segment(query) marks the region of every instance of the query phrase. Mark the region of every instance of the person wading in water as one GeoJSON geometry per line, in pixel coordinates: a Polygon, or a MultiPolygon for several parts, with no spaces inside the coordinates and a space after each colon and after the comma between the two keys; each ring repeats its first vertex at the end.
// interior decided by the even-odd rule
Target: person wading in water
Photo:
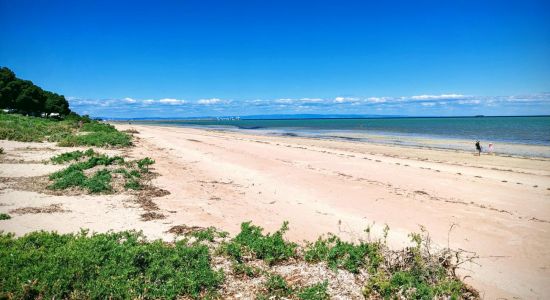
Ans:
{"type": "Polygon", "coordinates": [[[479,140],[477,142],[476,140],[475,146],[478,153],[478,155],[479,157],[482,150],[479,140]]]}

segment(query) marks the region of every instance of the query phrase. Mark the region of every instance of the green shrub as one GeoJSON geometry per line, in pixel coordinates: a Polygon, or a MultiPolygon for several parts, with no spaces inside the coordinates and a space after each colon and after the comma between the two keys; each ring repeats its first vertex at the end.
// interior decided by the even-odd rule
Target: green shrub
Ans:
{"type": "Polygon", "coordinates": [[[205,241],[214,242],[215,238],[223,238],[228,236],[228,232],[219,231],[214,227],[209,227],[204,229],[192,231],[189,235],[195,238],[198,242],[203,241],[205,241]]]}
{"type": "Polygon", "coordinates": [[[276,298],[282,297],[286,297],[292,294],[293,290],[288,284],[284,278],[279,275],[271,274],[268,278],[264,286],[267,291],[267,298],[278,297],[276,298]]]}
{"type": "Polygon", "coordinates": [[[305,247],[304,259],[309,262],[313,262],[326,261],[329,267],[334,269],[338,268],[342,268],[354,273],[358,272],[360,267],[369,265],[370,269],[375,270],[379,265],[382,259],[382,255],[380,252],[380,245],[377,243],[367,243],[363,242],[356,244],[345,242],[336,236],[331,235],[326,239],[321,237],[314,243],[310,243],[305,247]]]}
{"type": "Polygon", "coordinates": [[[59,121],[48,119],[26,116],[15,114],[2,114],[0,116],[0,139],[20,141],[23,142],[39,142],[45,140],[47,136],[52,135],[59,134],[62,132],[71,132],[71,126],[70,122],[64,121],[59,121]]]}
{"type": "Polygon", "coordinates": [[[143,172],[148,172],[149,170],[149,166],[155,163],[155,161],[148,157],[146,157],[136,162],[139,169],[143,172]]]}
{"type": "Polygon", "coordinates": [[[239,244],[233,241],[232,241],[228,243],[224,243],[221,248],[221,251],[235,260],[236,262],[241,263],[243,262],[243,258],[244,254],[243,247],[239,244]]]}
{"type": "Polygon", "coordinates": [[[91,157],[95,155],[99,155],[91,148],[83,152],[78,150],[76,151],[68,152],[60,154],[51,158],[50,160],[55,164],[62,164],[71,161],[76,161],[82,158],[83,157],[91,157]]]}
{"type": "Polygon", "coordinates": [[[374,273],[369,278],[363,292],[366,298],[374,294],[386,299],[391,299],[397,294],[401,294],[407,299],[429,299],[440,298],[461,299],[463,295],[470,294],[472,297],[472,293],[466,289],[465,285],[452,274],[448,266],[448,255],[440,256],[433,254],[429,254],[428,246],[423,247],[423,237],[419,234],[411,234],[411,239],[416,245],[407,249],[402,253],[403,259],[406,263],[399,263],[393,264],[387,261],[384,268],[380,268],[374,273]]]}
{"type": "Polygon", "coordinates": [[[7,220],[11,219],[11,216],[8,214],[4,213],[0,213],[0,220],[7,220]]]}
{"type": "Polygon", "coordinates": [[[81,135],[70,135],[59,141],[58,145],[64,147],[85,146],[108,147],[123,147],[131,145],[131,138],[128,134],[116,131],[114,132],[99,131],[81,135]]]}
{"type": "Polygon", "coordinates": [[[0,233],[0,298],[5,299],[167,299],[180,298],[186,296],[197,298],[206,293],[214,291],[223,281],[223,273],[212,269],[209,251],[205,245],[187,245],[183,242],[167,244],[159,240],[151,242],[146,241],[140,233],[128,232],[89,235],[85,232],[61,235],[56,233],[40,232],[33,232],[17,239],[11,234],[0,233]]]}
{"type": "Polygon", "coordinates": [[[50,179],[54,180],[54,183],[47,187],[54,190],[59,190],[66,189],[72,187],[78,187],[83,186],[87,179],[82,170],[71,169],[67,168],[67,169],[60,171],[50,175],[50,179]]]}
{"type": "Polygon", "coordinates": [[[124,186],[126,189],[139,190],[142,188],[142,187],[138,180],[136,180],[132,178],[131,178],[127,180],[124,186]]]}
{"type": "Polygon", "coordinates": [[[232,269],[235,274],[239,275],[243,275],[251,278],[259,276],[261,271],[259,268],[253,267],[248,265],[248,264],[241,262],[234,261],[232,264],[232,269]]]}
{"type": "Polygon", "coordinates": [[[327,300],[331,298],[327,291],[328,285],[328,281],[326,281],[308,286],[302,287],[291,287],[282,276],[275,274],[270,274],[264,284],[264,291],[258,295],[256,299],[260,300],[267,299],[295,299],[297,298],[303,300],[327,300]]]}
{"type": "Polygon", "coordinates": [[[324,282],[311,285],[303,288],[298,291],[297,295],[299,299],[304,300],[326,300],[330,299],[330,296],[327,291],[328,285],[328,281],[324,281],[324,282]]]}
{"type": "Polygon", "coordinates": [[[122,147],[131,145],[131,136],[125,133],[117,131],[113,126],[90,120],[87,116],[81,117],[77,115],[70,115],[61,121],[36,117],[24,116],[16,114],[8,114],[0,113],[0,139],[13,140],[25,142],[40,142],[46,140],[53,142],[58,142],[58,146],[77,146],[122,147]],[[90,132],[83,135],[77,135],[78,123],[83,120],[82,132],[90,132]]]}
{"type": "Polygon", "coordinates": [[[290,242],[284,240],[283,235],[288,229],[288,222],[284,222],[281,228],[273,234],[262,235],[263,228],[251,224],[251,222],[245,222],[241,224],[241,231],[229,244],[225,246],[226,253],[240,262],[242,258],[243,251],[249,251],[254,254],[257,258],[265,261],[269,264],[273,264],[296,256],[296,252],[297,244],[290,242]]]}
{"type": "Polygon", "coordinates": [[[84,187],[88,189],[91,193],[98,193],[107,191],[111,191],[111,187],[110,183],[112,178],[110,172],[107,170],[99,170],[91,177],[85,180],[84,185],[84,187]]]}
{"type": "Polygon", "coordinates": [[[87,190],[92,193],[108,192],[112,190],[110,183],[112,178],[111,171],[104,169],[96,172],[92,177],[88,178],[83,171],[99,166],[119,165],[123,166],[112,171],[114,173],[122,173],[125,179],[124,188],[127,189],[139,190],[143,187],[140,181],[141,175],[140,171],[131,168],[138,166],[141,160],[141,171],[146,172],[145,168],[155,161],[148,158],[137,161],[125,162],[124,158],[117,156],[112,157],[94,152],[92,148],[84,152],[76,151],[61,154],[50,159],[56,163],[80,159],[88,156],[87,160],[74,163],[63,169],[54,173],[49,176],[50,180],[54,180],[53,184],[48,187],[51,189],[58,190],[73,187],[80,187],[87,190]]]}
{"type": "Polygon", "coordinates": [[[117,132],[116,128],[113,126],[109,124],[102,123],[95,121],[87,123],[84,123],[80,130],[80,131],[91,132],[117,132]]]}

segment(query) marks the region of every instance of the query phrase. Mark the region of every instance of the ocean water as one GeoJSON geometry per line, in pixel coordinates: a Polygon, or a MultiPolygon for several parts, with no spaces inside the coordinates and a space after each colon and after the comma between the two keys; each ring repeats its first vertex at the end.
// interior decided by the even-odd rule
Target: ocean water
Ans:
{"type": "Polygon", "coordinates": [[[419,146],[431,146],[443,148],[470,150],[472,141],[479,140],[485,143],[506,144],[508,154],[532,155],[550,157],[550,124],[550,117],[546,116],[539,117],[471,117],[449,118],[381,118],[359,119],[301,119],[267,120],[198,120],[148,121],[147,123],[163,125],[201,127],[225,130],[233,130],[263,134],[298,136],[319,138],[342,139],[369,142],[390,143],[419,146]],[[522,147],[522,145],[539,147],[522,147]],[[533,149],[537,149],[536,153],[532,153],[533,149]]]}

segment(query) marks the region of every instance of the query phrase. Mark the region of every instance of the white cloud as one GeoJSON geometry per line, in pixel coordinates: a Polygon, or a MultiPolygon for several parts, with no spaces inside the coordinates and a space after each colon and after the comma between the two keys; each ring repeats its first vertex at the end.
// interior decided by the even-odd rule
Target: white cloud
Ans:
{"type": "Polygon", "coordinates": [[[212,98],[208,99],[201,99],[197,101],[198,104],[207,105],[217,104],[224,101],[218,98],[212,98]]]}
{"type": "Polygon", "coordinates": [[[310,103],[319,103],[324,101],[323,99],[319,98],[301,98],[300,101],[310,103]]]}
{"type": "Polygon", "coordinates": [[[458,99],[462,99],[467,98],[467,96],[459,94],[443,94],[441,95],[421,95],[411,96],[410,99],[415,100],[445,100],[458,99]]]}
{"type": "Polygon", "coordinates": [[[385,97],[370,97],[366,99],[367,102],[372,103],[383,103],[387,102],[389,98],[385,97]]]}
{"type": "Polygon", "coordinates": [[[358,102],[359,100],[359,98],[347,97],[336,97],[334,100],[335,103],[339,103],[354,102],[358,102]]]}
{"type": "Polygon", "coordinates": [[[278,99],[274,100],[275,103],[279,103],[290,104],[295,102],[295,100],[294,99],[286,98],[281,98],[283,99],[278,99]]]}
{"type": "Polygon", "coordinates": [[[185,100],[181,100],[172,98],[164,98],[157,101],[160,103],[174,105],[184,104],[185,102],[185,100]]]}
{"type": "Polygon", "coordinates": [[[481,101],[479,100],[461,100],[457,101],[457,103],[462,105],[467,104],[480,104],[481,101]]]}
{"type": "Polygon", "coordinates": [[[547,112],[550,107],[550,93],[523,95],[495,96],[481,96],[446,93],[448,94],[432,95],[428,94],[409,96],[376,96],[359,98],[340,96],[333,98],[304,97],[300,98],[260,99],[244,99],[237,101],[225,100],[217,98],[194,99],[187,101],[174,98],[152,99],[127,98],[109,99],[90,99],[74,97],[67,97],[72,109],[78,112],[88,111],[90,115],[103,116],[108,116],[114,112],[122,116],[126,114],[158,116],[168,114],[176,115],[180,113],[192,116],[214,115],[222,109],[224,114],[250,114],[307,112],[316,113],[320,112],[335,113],[361,112],[367,113],[380,110],[389,111],[393,113],[430,112],[440,109],[447,109],[457,111],[468,111],[490,107],[496,111],[500,109],[513,109],[517,110],[521,107],[540,107],[542,112],[547,112]],[[177,106],[185,103],[185,106],[177,106]]]}

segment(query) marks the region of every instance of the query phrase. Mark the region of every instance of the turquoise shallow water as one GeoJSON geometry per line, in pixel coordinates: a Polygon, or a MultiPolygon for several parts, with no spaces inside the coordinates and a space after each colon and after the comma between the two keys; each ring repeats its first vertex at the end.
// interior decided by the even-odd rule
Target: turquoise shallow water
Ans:
{"type": "Polygon", "coordinates": [[[532,145],[543,145],[550,146],[550,117],[476,117],[454,118],[404,118],[362,119],[301,119],[279,120],[186,120],[164,121],[148,121],[154,124],[213,128],[264,132],[285,135],[332,137],[349,138],[350,135],[370,134],[430,138],[491,141],[532,145]]]}

